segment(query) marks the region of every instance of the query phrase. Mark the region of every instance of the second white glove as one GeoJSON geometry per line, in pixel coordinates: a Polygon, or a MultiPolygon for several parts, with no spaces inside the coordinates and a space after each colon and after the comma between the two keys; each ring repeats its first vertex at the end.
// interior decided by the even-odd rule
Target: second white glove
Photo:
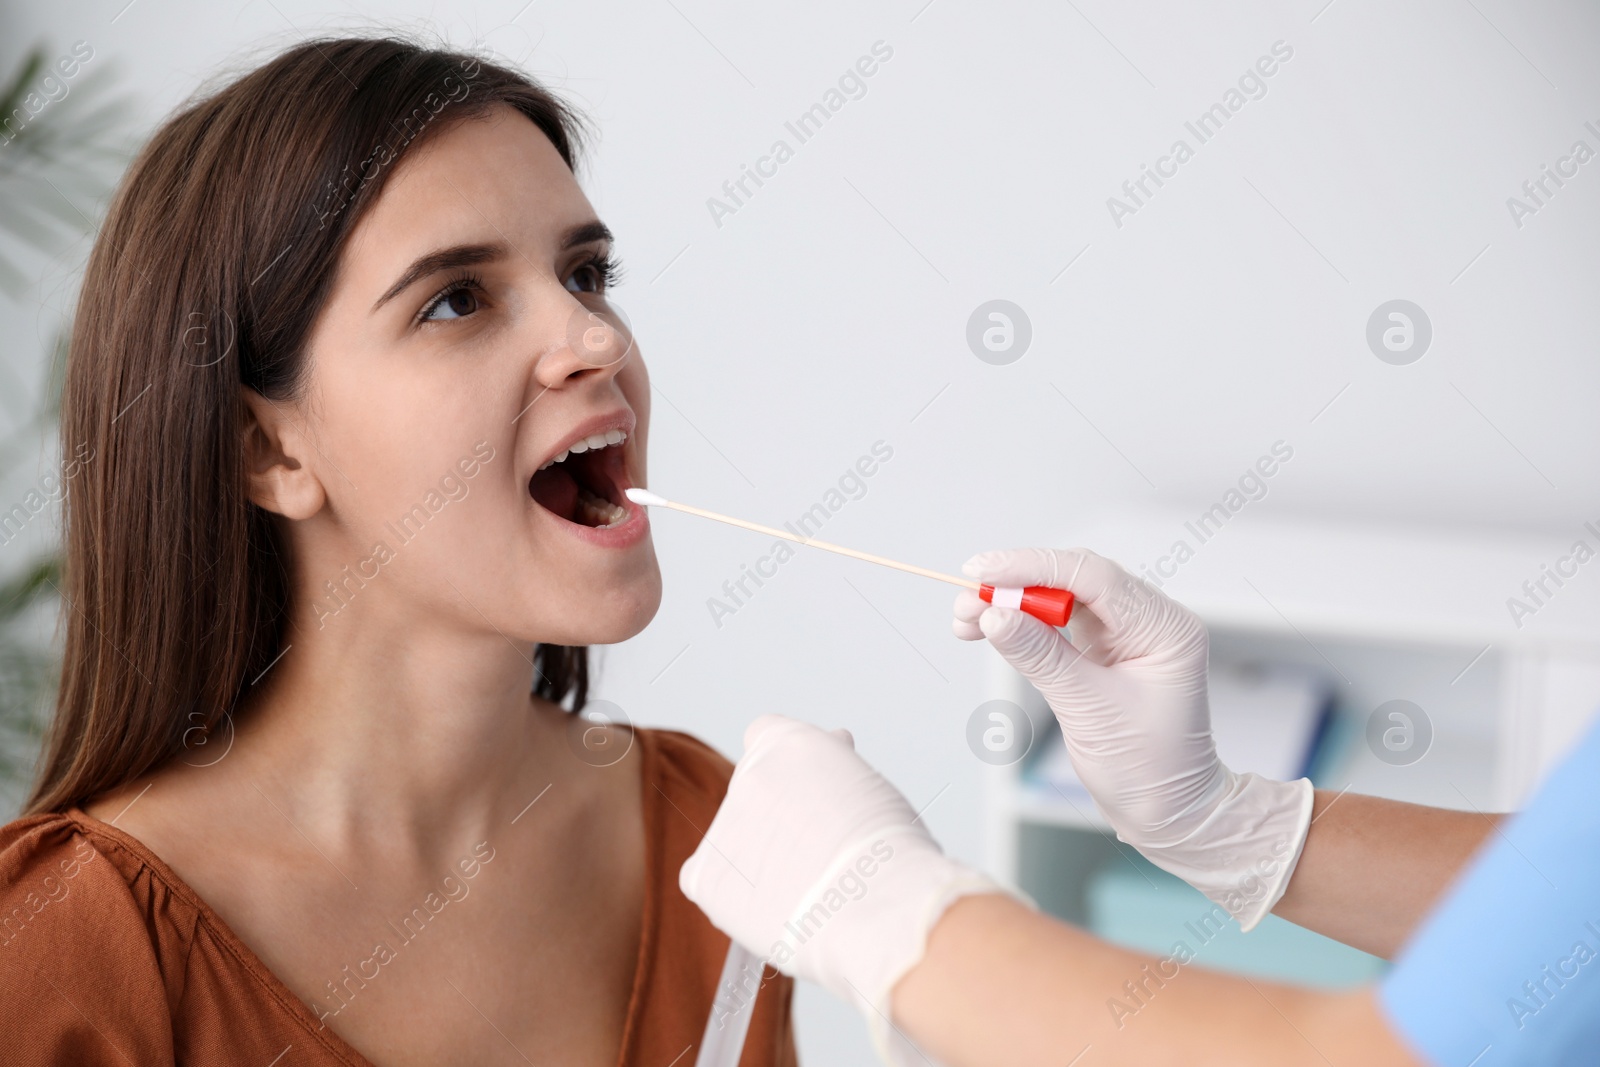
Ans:
{"type": "Polygon", "coordinates": [[[1287,783],[1232,771],[1219,760],[1211,732],[1207,694],[1208,634],[1197,616],[1116,564],[1087,550],[1025,549],[978,554],[962,568],[969,577],[998,586],[1043,585],[1070,590],[1080,601],[1070,623],[1073,638],[1017,610],[988,606],[969,590],[957,596],[954,633],[968,641],[985,637],[1046,699],[1061,724],[1072,766],[1117,834],[1161,868],[1184,879],[1230,913],[1249,931],[1281,898],[1304,843],[1311,815],[1313,787],[1307,778],[1287,783]]]}
{"type": "Polygon", "coordinates": [[[893,1046],[888,1022],[892,986],[923,957],[927,936],[947,906],[965,893],[1002,891],[990,879],[946,857],[903,795],[856,754],[848,734],[769,714],[752,723],[725,798],[700,845],[680,870],[680,888],[721,930],[783,973],[814,981],[860,1008],[885,1059],[893,1046]]]}

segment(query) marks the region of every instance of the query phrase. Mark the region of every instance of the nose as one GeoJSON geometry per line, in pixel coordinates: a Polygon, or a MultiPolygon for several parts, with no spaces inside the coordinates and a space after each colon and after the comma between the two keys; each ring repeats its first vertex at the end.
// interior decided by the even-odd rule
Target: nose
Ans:
{"type": "Polygon", "coordinates": [[[563,336],[540,358],[535,369],[535,377],[544,388],[558,388],[581,379],[614,377],[634,354],[634,340],[630,325],[620,310],[604,300],[581,301],[574,299],[566,323],[563,336]]]}

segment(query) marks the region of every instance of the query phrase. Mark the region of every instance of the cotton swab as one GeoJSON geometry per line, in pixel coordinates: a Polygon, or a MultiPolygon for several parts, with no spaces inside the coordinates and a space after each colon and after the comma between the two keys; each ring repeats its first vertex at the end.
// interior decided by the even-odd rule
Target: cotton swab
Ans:
{"type": "Polygon", "coordinates": [[[1040,586],[1022,588],[993,586],[855,550],[815,539],[806,538],[778,529],[672,501],[644,489],[630,488],[624,491],[629,500],[640,505],[668,508],[854,558],[979,591],[980,599],[995,605],[1019,609],[1054,627],[1064,626],[1072,611],[1075,596],[1069,591],[1040,586]]]}

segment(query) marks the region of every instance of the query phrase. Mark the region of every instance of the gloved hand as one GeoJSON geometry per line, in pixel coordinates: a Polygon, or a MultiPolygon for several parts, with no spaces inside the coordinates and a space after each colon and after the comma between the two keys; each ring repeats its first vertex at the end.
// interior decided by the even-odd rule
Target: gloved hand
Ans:
{"type": "Polygon", "coordinates": [[[1002,891],[994,882],[944,856],[905,797],[856,754],[847,731],[828,731],[778,715],[764,715],[747,727],[744,756],[737,764],[726,795],[703,840],[680,870],[680,888],[718,928],[784,974],[809,979],[858,1006],[865,1016],[881,1054],[890,1059],[889,1000],[894,984],[922,958],[927,936],[949,904],[964,894],[1002,891]]]}
{"type": "Polygon", "coordinates": [[[963,591],[955,601],[954,633],[967,641],[984,637],[1041,692],[1060,722],[1073,767],[1117,835],[1158,866],[1182,878],[1227,910],[1247,931],[1255,926],[1281,898],[1305,841],[1311,815],[1313,789],[1308,779],[1285,783],[1231,771],[1218,758],[1210,728],[1207,694],[1208,632],[1193,613],[1111,561],[1086,550],[1021,549],[977,554],[962,567],[968,577],[998,586],[1046,585],[1074,592],[1079,604],[1069,624],[1071,637],[1019,611],[986,605],[974,591],[963,591]]]}

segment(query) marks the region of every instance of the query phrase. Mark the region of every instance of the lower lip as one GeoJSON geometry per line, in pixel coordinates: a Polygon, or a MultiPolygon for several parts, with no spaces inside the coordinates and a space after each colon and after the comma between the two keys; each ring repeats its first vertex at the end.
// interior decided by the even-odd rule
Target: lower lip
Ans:
{"type": "Polygon", "coordinates": [[[620,523],[606,527],[590,527],[564,519],[535,502],[533,506],[578,539],[601,548],[624,549],[632,546],[643,540],[649,529],[648,515],[645,507],[624,499],[620,506],[627,510],[627,517],[620,523]]]}

